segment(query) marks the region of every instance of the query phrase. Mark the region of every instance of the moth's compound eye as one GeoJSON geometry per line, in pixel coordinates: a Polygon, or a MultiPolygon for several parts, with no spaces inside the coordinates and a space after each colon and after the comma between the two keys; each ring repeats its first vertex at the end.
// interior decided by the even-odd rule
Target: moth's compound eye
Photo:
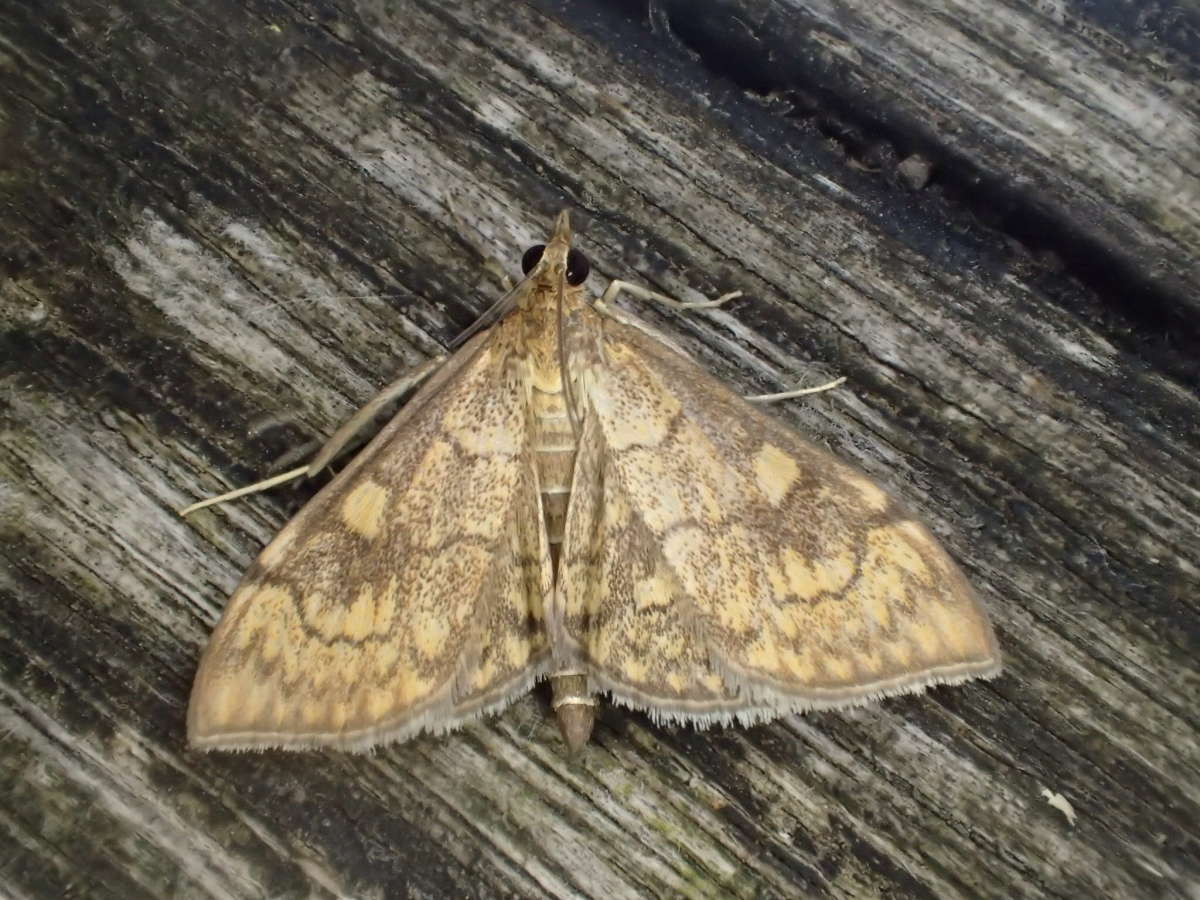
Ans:
{"type": "Polygon", "coordinates": [[[586,280],[590,271],[590,262],[583,253],[572,248],[568,253],[566,279],[571,286],[578,286],[586,280]]]}
{"type": "Polygon", "coordinates": [[[528,274],[537,264],[540,260],[545,249],[545,245],[539,244],[527,249],[523,255],[521,264],[523,273],[528,274]]]}

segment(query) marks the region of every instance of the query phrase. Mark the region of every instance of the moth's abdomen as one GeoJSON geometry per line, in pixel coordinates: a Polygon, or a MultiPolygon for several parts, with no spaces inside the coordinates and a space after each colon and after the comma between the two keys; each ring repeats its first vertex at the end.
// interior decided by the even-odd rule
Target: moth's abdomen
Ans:
{"type": "Polygon", "coordinates": [[[572,475],[577,446],[563,394],[559,392],[546,392],[536,387],[532,391],[532,401],[534,425],[533,447],[543,505],[547,535],[556,561],[563,536],[567,509],[569,501],[572,475]]]}

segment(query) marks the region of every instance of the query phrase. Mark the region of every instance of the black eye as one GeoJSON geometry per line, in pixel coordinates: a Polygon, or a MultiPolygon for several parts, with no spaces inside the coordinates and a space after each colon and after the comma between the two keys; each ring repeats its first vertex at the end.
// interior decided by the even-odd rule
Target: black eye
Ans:
{"type": "Polygon", "coordinates": [[[532,246],[526,250],[522,258],[521,266],[524,274],[528,274],[537,264],[540,260],[545,249],[545,245],[540,244],[532,246]]]}
{"type": "Polygon", "coordinates": [[[586,280],[590,271],[590,262],[584,254],[574,248],[568,252],[566,279],[571,286],[578,286],[586,280]]]}

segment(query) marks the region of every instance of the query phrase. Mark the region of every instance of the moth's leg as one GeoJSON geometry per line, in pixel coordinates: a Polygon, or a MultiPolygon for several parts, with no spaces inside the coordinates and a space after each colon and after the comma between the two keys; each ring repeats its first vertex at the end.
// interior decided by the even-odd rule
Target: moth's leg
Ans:
{"type": "Polygon", "coordinates": [[[179,516],[184,517],[203,508],[222,503],[244,496],[264,491],[275,486],[306,476],[308,472],[308,466],[302,466],[265,480],[194,503],[177,511],[179,516]]]}
{"type": "Polygon", "coordinates": [[[335,432],[313,459],[306,470],[310,477],[324,468],[365,425],[369,424],[384,406],[411,390],[430,375],[446,361],[446,355],[439,355],[409,370],[384,388],[376,396],[360,409],[335,432]]]}
{"type": "Polygon", "coordinates": [[[746,396],[742,399],[752,402],[770,403],[831,390],[843,384],[847,379],[844,375],[824,384],[808,388],[801,388],[777,393],[746,396]]]}
{"type": "Polygon", "coordinates": [[[601,297],[593,303],[593,308],[598,312],[621,323],[639,330],[648,336],[668,346],[685,357],[692,359],[691,355],[665,334],[633,315],[613,305],[615,298],[623,291],[643,299],[652,300],[677,310],[687,310],[715,308],[742,295],[741,291],[729,292],[713,300],[693,302],[683,302],[632,283],[620,280],[614,280],[607,287],[601,297]]]}
{"type": "Polygon", "coordinates": [[[633,283],[615,279],[609,285],[596,305],[604,312],[621,292],[626,292],[642,299],[651,300],[677,310],[705,309],[718,307],[727,302],[743,295],[742,291],[732,291],[712,300],[692,302],[683,302],[633,283]]]}
{"type": "Polygon", "coordinates": [[[325,444],[309,464],[261,481],[193,504],[179,511],[179,515],[184,516],[203,508],[262,491],[301,477],[311,477],[327,465],[363,427],[370,423],[384,406],[411,390],[436,370],[447,358],[443,355],[439,355],[406,372],[387,386],[343,424],[325,444]]]}
{"type": "MultiPolygon", "coordinates": [[[[622,291],[626,291],[637,296],[663,303],[677,309],[693,309],[714,308],[743,294],[739,291],[730,292],[710,301],[685,303],[627,282],[618,280],[612,282],[601,297],[593,306],[601,313],[625,325],[636,328],[651,337],[690,358],[690,355],[664,334],[636,317],[609,303],[622,291]]],[[[763,403],[776,402],[834,389],[847,381],[844,376],[822,385],[769,394],[744,396],[747,401],[763,403]]]]}

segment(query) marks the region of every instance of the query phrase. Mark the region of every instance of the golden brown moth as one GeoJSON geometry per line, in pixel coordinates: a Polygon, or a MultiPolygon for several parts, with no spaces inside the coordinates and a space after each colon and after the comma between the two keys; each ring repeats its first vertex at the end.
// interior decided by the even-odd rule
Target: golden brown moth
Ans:
{"type": "MultiPolygon", "coordinates": [[[[221,749],[340,747],[357,751],[424,732],[441,733],[509,705],[540,679],[550,678],[558,722],[570,748],[582,747],[591,732],[596,694],[647,712],[657,722],[754,724],[792,712],[843,706],[998,673],[1001,662],[992,627],[967,581],[929,532],[875,484],[727,389],[610,303],[620,290],[666,299],[617,281],[593,304],[585,292],[587,259],[572,247],[568,215],[561,213],[547,244],[526,252],[524,280],[503,298],[495,325],[474,335],[446,361],[436,361],[384,392],[390,397],[426,374],[429,379],[374,440],[297,515],[261,553],[230,600],[199,665],[188,712],[188,738],[195,747],[221,749]]],[[[365,417],[356,416],[305,471],[321,469],[365,417]]]]}

